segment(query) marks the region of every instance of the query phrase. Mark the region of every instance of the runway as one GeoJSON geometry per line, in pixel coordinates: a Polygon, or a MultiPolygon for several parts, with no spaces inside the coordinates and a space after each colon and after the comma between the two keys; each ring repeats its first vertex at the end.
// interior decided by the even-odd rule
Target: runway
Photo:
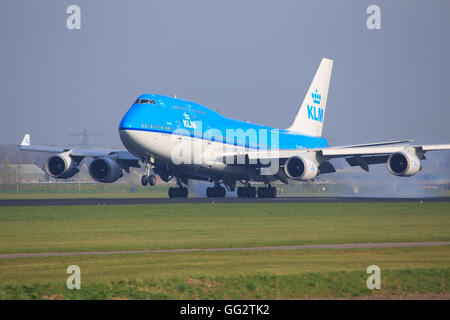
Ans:
{"type": "Polygon", "coordinates": [[[270,199],[260,198],[233,198],[176,198],[172,199],[166,198],[77,198],[55,199],[6,199],[0,200],[0,207],[11,206],[64,206],[109,205],[164,204],[190,204],[213,203],[224,203],[231,204],[235,203],[239,204],[246,203],[346,203],[369,202],[450,202],[450,197],[410,198],[386,198],[352,197],[282,197],[270,199]]]}
{"type": "Polygon", "coordinates": [[[129,254],[163,253],[175,253],[198,252],[209,252],[244,251],[278,250],[297,250],[332,249],[349,249],[372,248],[388,248],[411,247],[426,247],[445,246],[450,245],[450,242],[406,242],[402,243],[368,243],[346,244],[329,244],[307,245],[276,246],[260,247],[223,248],[185,249],[138,250],[112,251],[71,252],[55,252],[33,253],[0,254],[0,259],[26,258],[49,257],[58,257],[84,255],[106,255],[129,254]]]}

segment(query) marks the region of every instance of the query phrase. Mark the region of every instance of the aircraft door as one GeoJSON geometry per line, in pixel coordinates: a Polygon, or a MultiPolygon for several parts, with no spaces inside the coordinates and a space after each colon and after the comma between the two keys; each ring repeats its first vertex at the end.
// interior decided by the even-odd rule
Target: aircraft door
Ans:
{"type": "Polygon", "coordinates": [[[180,141],[182,140],[181,131],[181,124],[180,120],[176,120],[176,126],[177,140],[180,141]]]}

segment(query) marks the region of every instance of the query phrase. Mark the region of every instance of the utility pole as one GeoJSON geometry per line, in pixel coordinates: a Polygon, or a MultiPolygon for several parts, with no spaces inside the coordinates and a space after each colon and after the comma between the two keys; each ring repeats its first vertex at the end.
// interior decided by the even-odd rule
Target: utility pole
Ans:
{"type": "Polygon", "coordinates": [[[18,164],[16,167],[16,193],[20,192],[19,191],[19,170],[20,166],[18,164]]]}
{"type": "Polygon", "coordinates": [[[90,133],[87,126],[84,126],[81,132],[75,133],[70,134],[70,136],[76,136],[81,137],[81,143],[80,145],[85,148],[86,148],[92,145],[90,145],[89,137],[92,137],[101,136],[100,134],[96,133],[90,133]]]}

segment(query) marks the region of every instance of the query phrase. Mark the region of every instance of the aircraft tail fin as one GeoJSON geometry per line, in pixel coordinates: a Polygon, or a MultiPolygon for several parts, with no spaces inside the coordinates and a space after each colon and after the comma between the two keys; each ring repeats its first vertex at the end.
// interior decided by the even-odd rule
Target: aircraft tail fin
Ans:
{"type": "Polygon", "coordinates": [[[20,142],[20,146],[30,146],[30,134],[25,134],[25,135],[21,143],[20,142]]]}
{"type": "Polygon", "coordinates": [[[311,136],[320,137],[322,134],[322,129],[325,116],[325,111],[329,86],[333,64],[333,60],[323,58],[312,81],[304,99],[292,124],[287,130],[302,133],[311,136]]]}

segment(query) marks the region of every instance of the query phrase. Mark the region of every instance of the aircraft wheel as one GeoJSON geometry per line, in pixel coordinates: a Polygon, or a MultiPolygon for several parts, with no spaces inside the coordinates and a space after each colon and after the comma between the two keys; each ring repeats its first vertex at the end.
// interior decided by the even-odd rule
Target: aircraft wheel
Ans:
{"type": "MultiPolygon", "coordinates": [[[[238,195],[239,197],[243,198],[247,198],[252,197],[252,193],[251,188],[244,187],[240,187],[240,196],[239,195],[239,187],[238,190],[238,195]]],[[[256,193],[256,188],[255,190],[255,195],[256,193]]]]}
{"type": "Polygon", "coordinates": [[[241,198],[246,197],[245,192],[247,190],[243,187],[238,187],[237,190],[237,194],[239,198],[241,198]]]}
{"type": "Polygon", "coordinates": [[[257,189],[257,194],[258,198],[265,198],[265,188],[263,188],[261,187],[257,189]]]}
{"type": "Polygon", "coordinates": [[[145,175],[144,174],[141,178],[141,183],[143,186],[147,186],[148,182],[147,176],[145,175]]]}
{"type": "Polygon", "coordinates": [[[270,194],[271,198],[276,198],[277,196],[277,189],[275,187],[271,187],[270,190],[270,194]]]}
{"type": "Polygon", "coordinates": [[[185,187],[181,187],[180,189],[181,193],[180,191],[182,197],[185,198],[189,197],[188,196],[188,189],[185,187]]]}
{"type": "Polygon", "coordinates": [[[226,189],[222,186],[218,188],[218,192],[217,192],[220,197],[224,198],[226,195],[226,189]]]}
{"type": "Polygon", "coordinates": [[[154,186],[156,183],[156,177],[154,175],[150,175],[147,179],[150,186],[154,186]]]}
{"type": "Polygon", "coordinates": [[[187,198],[188,196],[188,190],[186,187],[182,187],[172,188],[172,187],[168,189],[169,198],[187,198]]]}

